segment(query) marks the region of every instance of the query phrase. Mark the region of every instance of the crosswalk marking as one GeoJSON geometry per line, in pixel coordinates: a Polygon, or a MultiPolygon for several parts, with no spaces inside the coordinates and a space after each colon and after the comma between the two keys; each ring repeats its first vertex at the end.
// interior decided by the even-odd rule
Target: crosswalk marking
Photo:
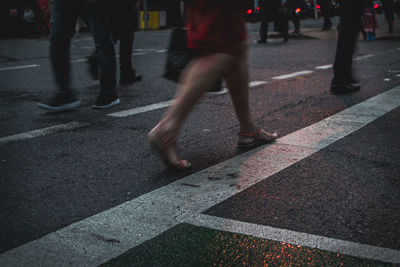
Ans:
{"type": "Polygon", "coordinates": [[[8,136],[0,138],[0,145],[3,145],[8,143],[22,140],[29,139],[41,136],[48,135],[73,129],[89,125],[88,123],[76,122],[69,122],[71,123],[62,124],[35,130],[23,133],[8,136]]]}
{"type": "MultiPolygon", "coordinates": [[[[71,225],[14,249],[0,255],[0,266],[41,266],[70,265],[91,266],[103,263],[185,221],[200,214],[211,207],[271,176],[310,156],[331,144],[356,131],[390,111],[400,106],[400,85],[383,93],[340,112],[321,121],[300,130],[278,139],[276,143],[258,148],[186,177],[110,209],[71,225]]],[[[382,248],[381,252],[388,253],[385,257],[380,257],[373,253],[372,258],[400,264],[400,251],[389,251],[382,248]]],[[[364,245],[344,241],[333,245],[331,251],[342,251],[339,244],[347,244],[351,245],[343,252],[351,254],[364,245]]],[[[295,238],[290,242],[297,243],[302,241],[295,238]]],[[[324,237],[318,237],[324,242],[330,242],[324,237]]]]}
{"type": "Polygon", "coordinates": [[[260,238],[298,245],[351,256],[386,262],[391,262],[396,263],[400,262],[400,251],[392,249],[363,244],[342,240],[320,236],[283,229],[276,228],[268,226],[260,225],[223,218],[203,214],[199,214],[181,221],[185,223],[213,229],[258,237],[260,238]]]}
{"type": "Polygon", "coordinates": [[[302,71],[298,71],[293,73],[272,77],[272,79],[281,80],[295,77],[307,74],[310,74],[314,72],[310,70],[304,70],[302,71]]]}
{"type": "Polygon", "coordinates": [[[41,66],[37,64],[30,64],[32,65],[28,65],[18,66],[8,67],[0,68],[0,71],[11,70],[16,70],[20,69],[33,68],[41,66]]]}

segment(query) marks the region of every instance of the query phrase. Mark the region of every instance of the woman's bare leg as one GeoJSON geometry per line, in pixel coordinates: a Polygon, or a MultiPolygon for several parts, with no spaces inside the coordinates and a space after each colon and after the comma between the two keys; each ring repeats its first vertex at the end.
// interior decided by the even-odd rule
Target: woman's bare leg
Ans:
{"type": "Polygon", "coordinates": [[[163,158],[166,164],[178,169],[183,169],[191,165],[186,161],[182,161],[177,154],[175,139],[176,140],[186,117],[198,101],[203,95],[221,76],[228,63],[229,56],[224,54],[210,54],[193,59],[184,73],[184,81],[183,85],[179,87],[176,95],[174,104],[166,111],[163,118],[151,131],[148,135],[149,141],[157,151],[163,158]]]}
{"type": "Polygon", "coordinates": [[[237,52],[233,56],[228,68],[226,69],[225,76],[229,90],[240,125],[240,133],[245,133],[244,135],[239,133],[239,140],[238,145],[246,146],[253,144],[256,140],[261,143],[271,142],[277,138],[277,133],[269,133],[263,130],[256,131],[258,129],[251,115],[249,99],[249,71],[247,53],[247,43],[243,42],[237,46],[237,52]],[[250,136],[247,134],[250,133],[250,136]]]}

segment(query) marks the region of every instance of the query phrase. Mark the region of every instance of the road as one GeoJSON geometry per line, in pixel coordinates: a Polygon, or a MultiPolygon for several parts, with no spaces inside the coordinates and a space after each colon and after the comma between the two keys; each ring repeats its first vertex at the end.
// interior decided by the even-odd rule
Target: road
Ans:
{"type": "MultiPolygon", "coordinates": [[[[110,266],[255,265],[388,266],[400,264],[400,107],[400,42],[384,38],[371,42],[359,41],[354,60],[355,73],[362,87],[360,92],[347,95],[332,95],[329,91],[336,42],[333,38],[292,38],[285,44],[278,37],[267,44],[256,44],[258,24],[248,24],[251,108],[257,123],[265,129],[278,132],[280,137],[276,143],[243,153],[236,150],[238,125],[228,93],[206,95],[188,118],[178,144],[182,157],[190,161],[194,168],[183,172],[174,172],[167,169],[147,145],[146,134],[159,120],[174,96],[177,85],[162,78],[170,30],[137,33],[133,58],[134,64],[144,80],[131,86],[117,87],[122,104],[106,110],[95,110],[91,108],[99,90],[98,83],[89,77],[85,59],[94,49],[89,34],[72,40],[71,54],[73,85],[82,101],[81,108],[65,113],[48,113],[38,108],[36,103],[50,96],[54,88],[48,56],[48,43],[45,38],[0,40],[0,174],[0,229],[0,266],[88,266],[104,264],[110,266]]],[[[303,24],[312,32],[318,32],[320,20],[303,24]]]]}

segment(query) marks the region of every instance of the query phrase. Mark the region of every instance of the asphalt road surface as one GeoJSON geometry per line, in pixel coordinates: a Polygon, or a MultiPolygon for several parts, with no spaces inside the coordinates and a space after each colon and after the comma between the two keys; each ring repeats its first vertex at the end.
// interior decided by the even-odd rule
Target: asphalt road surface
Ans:
{"type": "MultiPolygon", "coordinates": [[[[158,122],[174,96],[177,85],[162,78],[170,30],[137,32],[133,57],[134,65],[144,78],[142,82],[117,88],[122,104],[106,110],[93,110],[91,106],[99,91],[98,82],[89,78],[86,57],[94,50],[90,35],[84,34],[72,40],[71,53],[73,85],[83,105],[74,111],[63,113],[49,113],[38,108],[37,103],[51,96],[54,86],[48,55],[47,38],[0,40],[0,266],[90,266],[103,264],[107,266],[305,266],[400,266],[400,41],[384,38],[369,42],[359,40],[354,60],[355,73],[362,87],[359,92],[346,95],[331,95],[329,89],[336,43],[334,38],[292,38],[286,43],[276,37],[266,44],[256,44],[258,24],[248,25],[249,47],[251,109],[258,125],[270,131],[277,131],[280,137],[276,143],[241,153],[236,148],[238,125],[228,92],[204,96],[188,118],[178,144],[181,155],[192,163],[193,168],[183,172],[168,171],[146,143],[146,134],[158,122]]],[[[320,25],[306,22],[318,32],[320,25]]]]}

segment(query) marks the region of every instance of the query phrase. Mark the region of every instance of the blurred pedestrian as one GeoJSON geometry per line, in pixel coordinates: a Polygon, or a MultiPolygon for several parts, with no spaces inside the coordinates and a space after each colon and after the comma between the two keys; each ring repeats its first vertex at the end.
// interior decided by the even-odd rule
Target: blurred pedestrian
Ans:
{"type": "MultiPolygon", "coordinates": [[[[111,8],[111,16],[112,34],[115,42],[119,41],[119,46],[120,82],[121,85],[131,84],[132,83],[141,81],[142,77],[133,66],[132,61],[133,44],[135,39],[135,32],[138,28],[138,22],[137,11],[139,8],[140,0],[121,0],[114,2],[111,8]]],[[[99,63],[96,52],[96,51],[88,58],[89,70],[94,79],[98,79],[98,73],[99,63]]]]}
{"type": "Polygon", "coordinates": [[[358,85],[352,73],[352,68],[353,56],[357,39],[360,29],[360,23],[363,11],[364,0],[353,0],[349,1],[342,1],[340,7],[340,22],[338,28],[338,36],[335,59],[333,66],[333,72],[334,76],[331,83],[331,92],[335,94],[356,92],[356,91],[360,90],[360,85],[358,85]]]}
{"type": "Polygon", "coordinates": [[[323,31],[331,30],[332,24],[330,18],[332,15],[332,8],[330,0],[320,0],[320,6],[321,14],[324,20],[322,30],[323,31]]]}
{"type": "Polygon", "coordinates": [[[34,34],[35,32],[35,14],[32,9],[28,6],[24,9],[23,17],[23,21],[24,20],[26,24],[27,34],[34,34]]]}
{"type": "Polygon", "coordinates": [[[116,85],[116,64],[115,53],[108,13],[108,1],[104,1],[88,0],[84,1],[78,0],[54,0],[52,6],[50,41],[50,57],[58,89],[52,98],[46,103],[39,103],[39,106],[46,109],[57,111],[62,111],[74,108],[80,105],[80,101],[75,96],[70,86],[70,41],[74,34],[76,20],[80,16],[86,21],[92,34],[96,48],[98,52],[100,64],[100,92],[92,108],[108,108],[113,106],[119,104],[120,100],[115,89],[116,85]]]}
{"type": "Polygon", "coordinates": [[[366,34],[366,40],[369,41],[375,40],[376,36],[376,31],[378,27],[377,14],[374,7],[373,8],[373,4],[372,0],[365,0],[364,12],[363,17],[363,27],[366,34]]]}
{"type": "Polygon", "coordinates": [[[181,159],[178,155],[176,142],[181,128],[187,116],[204,93],[222,76],[226,80],[240,126],[238,147],[247,148],[274,141],[277,137],[277,133],[269,133],[257,127],[250,114],[249,93],[249,75],[247,59],[247,49],[245,24],[242,15],[241,0],[189,0],[187,12],[188,46],[196,52],[197,56],[189,63],[184,72],[182,80],[183,85],[178,89],[174,103],[166,112],[161,121],[148,133],[148,140],[152,147],[161,157],[166,165],[172,169],[183,170],[188,168],[192,165],[186,160],[181,159]]]}
{"type": "Polygon", "coordinates": [[[36,24],[38,29],[41,34],[48,34],[49,32],[49,28],[47,24],[47,19],[48,19],[45,13],[40,6],[36,10],[36,18],[35,16],[36,24]]]}
{"type": "MultiPolygon", "coordinates": [[[[259,32],[260,38],[257,43],[267,43],[269,22],[273,22],[275,23],[278,18],[279,13],[279,9],[281,6],[281,0],[261,0],[260,7],[260,22],[261,20],[260,28],[259,32]]],[[[287,41],[287,33],[285,36],[285,41],[287,41]]]]}
{"type": "Polygon", "coordinates": [[[388,26],[388,31],[389,33],[393,33],[394,19],[394,14],[396,14],[399,20],[400,16],[400,1],[398,0],[382,0],[382,5],[385,16],[388,26]]]}
{"type": "Polygon", "coordinates": [[[298,15],[299,10],[297,9],[301,9],[301,8],[303,4],[303,0],[284,0],[284,7],[286,7],[288,11],[289,16],[289,20],[291,20],[293,24],[294,28],[293,34],[300,34],[300,24],[299,13],[298,15]]]}

